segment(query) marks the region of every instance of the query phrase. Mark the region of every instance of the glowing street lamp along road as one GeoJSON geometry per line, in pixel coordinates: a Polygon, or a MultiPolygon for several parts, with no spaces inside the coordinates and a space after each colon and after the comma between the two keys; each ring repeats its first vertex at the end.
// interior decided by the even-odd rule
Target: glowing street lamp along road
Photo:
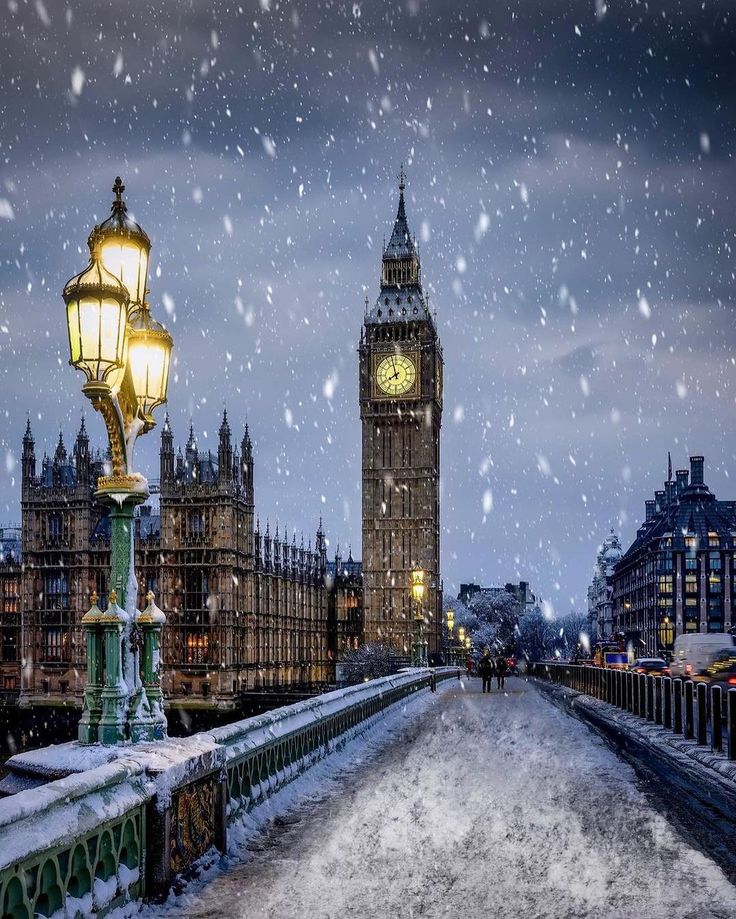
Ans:
{"type": "Polygon", "coordinates": [[[97,481],[96,498],[109,507],[111,526],[111,588],[108,609],[101,611],[93,595],[91,608],[82,620],[87,634],[87,678],[78,735],[81,743],[115,744],[128,740],[153,740],[167,736],[160,678],[160,639],[165,617],[150,591],[143,614],[136,610],[137,584],[133,567],[134,511],[149,495],[147,479],[133,470],[133,449],[138,436],[154,429],[153,409],[166,402],[173,339],[166,328],[151,316],[146,287],[151,243],[145,231],[129,217],[122,196],[125,187],[118,176],[113,186],[115,197],[109,218],[94,228],[88,239],[90,263],[63,287],[71,363],[86,377],[82,390],[105,420],[113,469],[97,481]]]}

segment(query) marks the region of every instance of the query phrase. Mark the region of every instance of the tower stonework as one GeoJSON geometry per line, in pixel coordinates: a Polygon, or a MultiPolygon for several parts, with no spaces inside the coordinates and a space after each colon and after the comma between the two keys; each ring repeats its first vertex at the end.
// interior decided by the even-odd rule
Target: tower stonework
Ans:
{"type": "Polygon", "coordinates": [[[419,253],[408,229],[404,197],[405,181],[402,171],[399,187],[399,204],[391,238],[383,253],[380,292],[374,306],[366,311],[359,350],[359,393],[362,428],[362,525],[365,641],[381,641],[392,645],[399,654],[410,655],[414,630],[410,572],[417,567],[424,570],[425,590],[421,608],[427,620],[425,632],[430,652],[438,650],[441,616],[440,556],[440,436],[443,390],[443,357],[436,326],[423,291],[419,253]]]}

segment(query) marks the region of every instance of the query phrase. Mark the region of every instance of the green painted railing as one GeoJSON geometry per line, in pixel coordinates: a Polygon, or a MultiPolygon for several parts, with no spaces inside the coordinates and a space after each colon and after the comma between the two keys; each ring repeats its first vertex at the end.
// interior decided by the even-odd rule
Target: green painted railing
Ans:
{"type": "Polygon", "coordinates": [[[214,844],[223,851],[227,844],[227,826],[353,737],[367,730],[388,708],[442,681],[460,678],[458,668],[440,668],[433,672],[410,671],[334,692],[182,740],[121,749],[121,758],[0,800],[0,919],[25,919],[56,915],[76,919],[92,914],[101,917],[125,902],[165,897],[172,877],[186,862],[214,844]],[[200,839],[192,839],[191,826],[180,833],[180,824],[191,819],[193,809],[201,810],[191,822],[205,827],[200,839]]]}
{"type": "Polygon", "coordinates": [[[143,857],[145,850],[145,811],[152,794],[147,790],[143,768],[117,762],[62,779],[0,801],[0,915],[5,919],[30,919],[35,916],[51,916],[61,910],[70,919],[94,914],[103,916],[112,909],[143,894],[143,857]]]}

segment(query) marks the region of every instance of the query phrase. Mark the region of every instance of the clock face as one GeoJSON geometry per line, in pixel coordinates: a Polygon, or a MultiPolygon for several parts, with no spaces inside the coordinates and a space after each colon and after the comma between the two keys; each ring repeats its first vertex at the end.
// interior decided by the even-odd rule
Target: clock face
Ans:
{"type": "Polygon", "coordinates": [[[381,391],[387,395],[398,396],[406,393],[413,389],[416,381],[416,366],[408,356],[400,354],[391,354],[382,359],[376,369],[376,382],[381,391]]]}

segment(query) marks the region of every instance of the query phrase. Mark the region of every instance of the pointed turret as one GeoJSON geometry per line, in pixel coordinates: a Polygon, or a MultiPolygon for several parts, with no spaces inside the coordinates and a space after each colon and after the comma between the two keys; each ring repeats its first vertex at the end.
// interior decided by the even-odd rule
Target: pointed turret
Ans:
{"type": "Polygon", "coordinates": [[[270,534],[269,522],[267,518],[267,523],[264,538],[264,567],[269,572],[272,568],[272,556],[271,552],[272,542],[270,534]]]}
{"type": "Polygon", "coordinates": [[[35,444],[31,429],[30,419],[30,415],[27,416],[27,425],[23,439],[22,462],[22,487],[30,486],[35,479],[36,471],[35,444]]]}
{"type": "Polygon", "coordinates": [[[84,485],[89,484],[90,466],[89,438],[86,431],[84,415],[82,416],[80,428],[75,442],[74,451],[74,460],[76,471],[76,478],[77,484],[84,485]]]}
{"type": "Polygon", "coordinates": [[[199,479],[198,470],[199,461],[197,446],[193,428],[193,422],[190,420],[190,427],[189,438],[185,447],[185,461],[187,472],[187,477],[188,481],[195,481],[199,479]]]}
{"type": "Polygon", "coordinates": [[[246,423],[244,435],[241,444],[240,472],[242,485],[245,491],[245,496],[246,502],[252,505],[254,502],[254,468],[252,444],[247,423],[246,423]]]}
{"type": "Polygon", "coordinates": [[[262,560],[262,548],[261,541],[260,522],[259,517],[257,517],[254,532],[254,553],[255,569],[260,571],[262,560]]]}
{"type": "Polygon", "coordinates": [[[218,483],[221,487],[226,486],[230,483],[232,476],[232,463],[233,459],[231,443],[231,432],[227,417],[227,410],[223,410],[223,418],[219,431],[218,454],[218,483]]]}
{"type": "Polygon", "coordinates": [[[162,490],[167,489],[173,485],[174,481],[174,459],[173,436],[170,424],[169,415],[167,411],[163,424],[161,434],[160,461],[160,485],[162,490]]]}
{"type": "Polygon", "coordinates": [[[382,256],[381,288],[378,299],[370,311],[366,305],[365,323],[431,319],[421,282],[421,265],[418,251],[408,225],[404,194],[406,183],[402,165],[399,181],[399,200],[397,212],[389,242],[384,248],[382,256]]]}

